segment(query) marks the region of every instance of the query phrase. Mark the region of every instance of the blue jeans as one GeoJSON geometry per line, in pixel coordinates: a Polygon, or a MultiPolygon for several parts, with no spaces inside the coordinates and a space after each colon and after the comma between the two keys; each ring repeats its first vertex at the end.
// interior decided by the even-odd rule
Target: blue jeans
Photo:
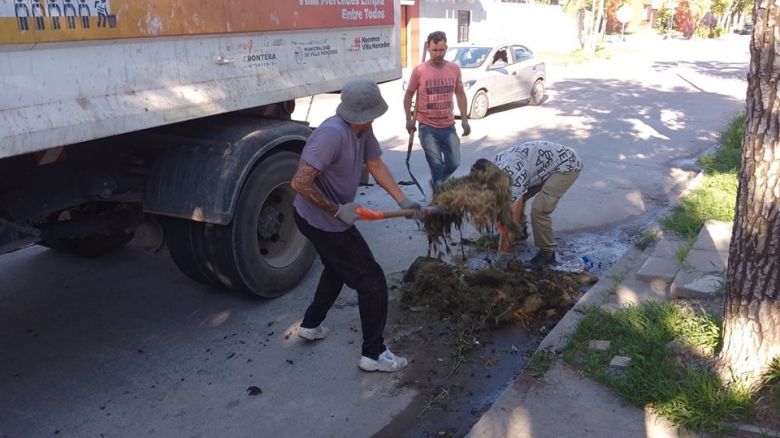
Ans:
{"type": "Polygon", "coordinates": [[[446,128],[436,128],[421,123],[419,126],[419,136],[422,148],[425,152],[425,156],[431,172],[431,178],[435,189],[458,168],[460,161],[460,140],[457,134],[454,124],[446,128]]]}

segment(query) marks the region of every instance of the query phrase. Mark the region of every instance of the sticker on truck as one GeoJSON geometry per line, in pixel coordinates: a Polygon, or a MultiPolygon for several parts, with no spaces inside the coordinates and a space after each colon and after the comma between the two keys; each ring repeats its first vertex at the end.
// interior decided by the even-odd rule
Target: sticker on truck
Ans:
{"type": "Polygon", "coordinates": [[[0,0],[0,44],[32,43],[165,36],[194,35],[309,29],[343,28],[394,24],[393,0],[155,0],[0,0]]]}

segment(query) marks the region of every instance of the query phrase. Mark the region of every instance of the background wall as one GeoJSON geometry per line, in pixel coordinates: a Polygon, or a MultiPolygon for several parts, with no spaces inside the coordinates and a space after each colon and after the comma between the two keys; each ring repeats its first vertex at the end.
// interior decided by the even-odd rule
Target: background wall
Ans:
{"type": "MultiPolygon", "coordinates": [[[[458,10],[471,10],[471,20],[469,28],[469,42],[488,42],[493,41],[516,42],[527,45],[534,51],[570,51],[580,47],[577,37],[576,22],[565,14],[560,5],[541,5],[510,3],[502,3],[497,0],[418,0],[420,4],[419,34],[421,48],[426,37],[431,31],[440,30],[447,32],[449,44],[457,42],[458,28],[458,10]]],[[[415,65],[419,60],[412,60],[415,65]]]]}

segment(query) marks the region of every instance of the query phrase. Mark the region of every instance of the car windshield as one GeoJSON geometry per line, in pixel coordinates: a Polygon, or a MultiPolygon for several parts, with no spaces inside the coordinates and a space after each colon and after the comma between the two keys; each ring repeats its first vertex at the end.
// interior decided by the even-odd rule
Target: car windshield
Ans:
{"type": "Polygon", "coordinates": [[[445,55],[445,60],[456,63],[462,68],[475,68],[481,66],[490,53],[491,48],[487,47],[454,47],[449,49],[445,55]]]}

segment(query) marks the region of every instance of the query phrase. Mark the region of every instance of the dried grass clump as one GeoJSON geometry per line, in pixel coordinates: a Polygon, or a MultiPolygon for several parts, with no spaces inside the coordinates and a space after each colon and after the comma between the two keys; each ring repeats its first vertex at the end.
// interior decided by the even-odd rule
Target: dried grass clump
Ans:
{"type": "Polygon", "coordinates": [[[519,227],[511,218],[511,181],[509,175],[495,166],[489,166],[486,170],[479,172],[472,172],[466,176],[458,178],[452,178],[444,182],[439,191],[432,200],[432,204],[438,207],[442,213],[428,216],[423,223],[429,240],[429,253],[439,254],[442,248],[449,252],[447,244],[451,237],[453,227],[460,230],[464,219],[469,221],[480,233],[493,233],[497,219],[507,226],[511,232],[519,232],[519,227]]]}

